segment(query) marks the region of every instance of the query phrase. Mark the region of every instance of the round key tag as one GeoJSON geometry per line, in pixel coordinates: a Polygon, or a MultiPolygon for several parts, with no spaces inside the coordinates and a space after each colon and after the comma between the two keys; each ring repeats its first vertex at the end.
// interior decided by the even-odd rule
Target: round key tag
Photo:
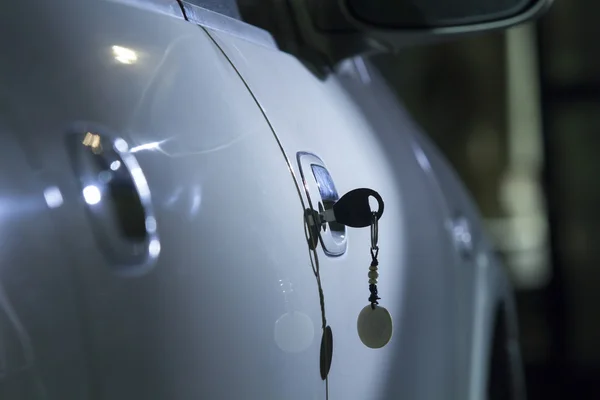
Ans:
{"type": "Polygon", "coordinates": [[[392,317],[386,308],[376,305],[373,309],[372,305],[368,305],[363,308],[358,317],[357,324],[358,336],[365,346],[374,349],[382,348],[391,340],[393,329],[392,317]]]}

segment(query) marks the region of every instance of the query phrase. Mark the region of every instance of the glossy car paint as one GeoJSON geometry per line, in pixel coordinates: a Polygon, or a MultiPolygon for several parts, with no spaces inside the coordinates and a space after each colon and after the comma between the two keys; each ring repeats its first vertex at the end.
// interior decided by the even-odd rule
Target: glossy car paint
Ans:
{"type": "MultiPolygon", "coordinates": [[[[4,399],[306,399],[483,398],[494,307],[508,292],[504,277],[490,255],[473,208],[447,167],[363,59],[349,60],[325,80],[317,76],[296,59],[277,50],[271,42],[244,37],[245,28],[233,34],[207,26],[200,26],[168,13],[116,2],[94,0],[49,2],[20,1],[0,5],[0,123],[4,170],[1,284],[0,393],[4,399]],[[318,284],[310,263],[303,216],[307,201],[295,156],[304,150],[322,158],[340,194],[361,186],[375,189],[383,196],[387,207],[380,224],[380,296],[394,318],[394,337],[384,349],[370,350],[357,339],[356,318],[368,299],[369,230],[348,228],[348,248],[341,257],[330,257],[318,248],[326,321],[333,331],[333,358],[327,382],[320,378],[319,364],[322,321],[318,284]],[[108,143],[123,138],[148,184],[161,251],[148,268],[115,269],[94,235],[94,220],[89,218],[77,168],[73,169],[65,143],[66,134],[73,131],[98,134],[108,143]],[[452,222],[465,215],[472,228],[473,253],[466,259],[458,252],[452,222]]],[[[105,195],[98,206],[108,208],[111,198],[105,195]]]]}
{"type": "MultiPolygon", "coordinates": [[[[463,188],[455,183],[456,178],[443,172],[449,169],[437,153],[423,151],[418,129],[389,93],[381,79],[362,59],[349,60],[333,75],[324,80],[318,79],[292,56],[211,30],[212,35],[234,64],[254,94],[278,135],[288,155],[307,149],[318,153],[327,163],[341,193],[361,185],[378,189],[386,200],[386,215],[380,225],[382,242],[380,291],[392,310],[398,334],[386,350],[374,351],[362,346],[351,324],[367,296],[357,296],[356,290],[365,287],[365,267],[368,263],[368,231],[350,231],[347,259],[322,258],[325,293],[336,293],[335,299],[327,298],[326,307],[332,326],[344,326],[335,335],[334,365],[344,365],[343,369],[332,368],[329,393],[335,398],[391,398],[402,395],[417,398],[483,398],[485,391],[485,375],[481,367],[488,354],[475,339],[487,321],[476,312],[476,304],[486,304],[489,293],[485,289],[475,303],[478,256],[480,264],[489,248],[482,247],[483,236],[477,215],[463,188]],[[464,216],[474,228],[470,235],[471,253],[463,257],[454,246],[453,221],[464,216]],[[277,99],[288,99],[284,104],[277,99]],[[427,384],[432,380],[440,384],[427,384]]],[[[493,306],[484,311],[493,318],[493,306]]]]}

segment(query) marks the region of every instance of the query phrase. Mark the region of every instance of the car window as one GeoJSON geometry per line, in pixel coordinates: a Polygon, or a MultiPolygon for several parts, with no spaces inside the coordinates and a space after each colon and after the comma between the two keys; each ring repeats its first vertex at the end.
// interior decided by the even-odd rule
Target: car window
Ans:
{"type": "Polygon", "coordinates": [[[236,0],[184,0],[185,2],[225,15],[233,18],[240,19],[240,15],[236,0]]]}

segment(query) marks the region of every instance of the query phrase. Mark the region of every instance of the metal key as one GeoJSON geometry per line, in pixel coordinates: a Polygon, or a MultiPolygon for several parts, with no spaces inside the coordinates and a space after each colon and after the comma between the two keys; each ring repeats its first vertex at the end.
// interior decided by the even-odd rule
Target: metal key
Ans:
{"type": "Polygon", "coordinates": [[[351,191],[342,196],[333,206],[331,209],[323,211],[321,214],[322,223],[333,222],[337,222],[346,226],[356,228],[362,228],[371,226],[373,222],[373,214],[374,212],[377,220],[381,219],[384,209],[384,203],[382,198],[376,191],[366,188],[359,188],[351,191]],[[369,197],[374,197],[378,204],[378,211],[372,211],[369,202],[369,197]]]}

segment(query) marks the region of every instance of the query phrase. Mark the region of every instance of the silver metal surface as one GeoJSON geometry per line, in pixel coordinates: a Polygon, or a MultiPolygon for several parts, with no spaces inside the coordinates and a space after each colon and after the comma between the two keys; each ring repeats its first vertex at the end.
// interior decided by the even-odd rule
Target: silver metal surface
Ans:
{"type": "MultiPolygon", "coordinates": [[[[320,212],[331,210],[332,200],[336,202],[339,198],[333,180],[329,184],[334,188],[335,198],[331,199],[327,203],[321,196],[319,186],[312,169],[313,166],[319,166],[326,169],[325,165],[321,159],[313,154],[305,152],[297,152],[297,158],[300,174],[305,191],[309,206],[315,211],[320,212]]],[[[347,228],[332,221],[323,225],[319,232],[319,239],[325,253],[330,256],[339,256],[345,253],[347,248],[347,228]]]]}
{"type": "Polygon", "coordinates": [[[379,249],[378,244],[379,230],[378,223],[379,225],[379,220],[377,217],[377,213],[373,211],[373,215],[371,227],[370,226],[371,232],[371,249],[373,250],[377,250],[379,249]]]}

